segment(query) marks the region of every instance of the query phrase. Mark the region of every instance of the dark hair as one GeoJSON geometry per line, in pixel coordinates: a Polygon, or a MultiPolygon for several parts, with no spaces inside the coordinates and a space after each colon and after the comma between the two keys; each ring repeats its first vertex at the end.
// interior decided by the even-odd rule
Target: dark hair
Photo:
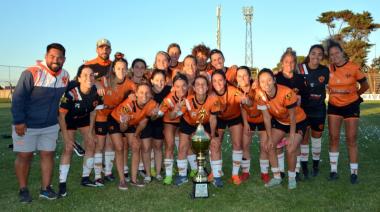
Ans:
{"type": "Polygon", "coordinates": [[[222,52],[223,51],[221,51],[218,49],[213,49],[212,51],[211,49],[210,56],[211,59],[212,55],[216,54],[220,54],[223,58],[224,60],[224,56],[222,52]]]}
{"type": "Polygon", "coordinates": [[[175,47],[178,48],[180,55],[181,53],[181,49],[179,45],[180,44],[175,43],[171,43],[168,47],[167,49],[167,53],[168,53],[170,49],[175,47]]]}
{"type": "Polygon", "coordinates": [[[138,83],[136,86],[136,92],[139,88],[139,87],[143,86],[147,86],[149,89],[151,93],[151,85],[149,83],[145,82],[140,82],[142,83],[138,83]]]}
{"type": "Polygon", "coordinates": [[[345,53],[341,45],[336,41],[330,39],[330,40],[327,41],[328,45],[327,46],[327,52],[328,56],[330,56],[330,52],[331,48],[337,47],[335,48],[337,48],[345,54],[345,53]]]}
{"type": "Polygon", "coordinates": [[[61,51],[64,56],[65,56],[65,50],[64,46],[58,43],[52,43],[48,45],[46,49],[46,53],[47,53],[51,50],[49,49],[56,49],[61,51]]]}
{"type": "Polygon", "coordinates": [[[147,68],[147,64],[146,64],[145,60],[144,60],[140,58],[137,58],[133,60],[132,64],[132,68],[135,68],[133,67],[137,64],[136,63],[140,62],[144,64],[145,68],[147,68]]]}
{"type": "Polygon", "coordinates": [[[237,68],[236,75],[238,71],[238,70],[243,69],[244,71],[245,69],[248,74],[250,79],[252,78],[251,74],[252,75],[250,68],[246,66],[241,66],[237,68]]]}
{"type": "Polygon", "coordinates": [[[197,75],[194,79],[193,83],[193,87],[195,85],[195,81],[198,79],[204,79],[206,82],[208,88],[209,82],[206,76],[202,75],[197,75]]]}
{"type": "Polygon", "coordinates": [[[194,60],[196,65],[197,63],[197,61],[195,56],[191,55],[187,55],[183,60],[183,64],[185,60],[190,58],[194,60]]]}
{"type": "Polygon", "coordinates": [[[126,69],[128,69],[128,61],[126,59],[122,58],[118,58],[116,59],[112,62],[110,69],[111,67],[111,69],[108,73],[108,78],[107,76],[108,80],[110,86],[111,85],[112,88],[114,88],[116,84],[116,79],[115,81],[116,75],[114,71],[115,66],[117,62],[122,62],[126,64],[126,69]]]}
{"type": "MultiPolygon", "coordinates": [[[[211,76],[211,83],[213,78],[213,77],[218,74],[222,76],[225,82],[225,87],[227,87],[227,81],[226,76],[223,70],[219,69],[218,69],[214,71],[213,72],[211,76]]],[[[214,86],[212,86],[212,88],[216,93],[214,86]]]]}
{"type": "Polygon", "coordinates": [[[114,55],[114,60],[122,58],[124,58],[124,54],[121,52],[116,52],[114,55]]]}
{"type": "Polygon", "coordinates": [[[128,70],[128,61],[126,59],[122,58],[115,58],[115,60],[113,62],[111,68],[112,66],[112,70],[113,70],[117,62],[124,62],[126,65],[128,70]]]}
{"type": "Polygon", "coordinates": [[[192,50],[192,55],[195,56],[199,53],[197,52],[200,52],[207,56],[209,59],[210,55],[210,48],[206,46],[203,44],[199,44],[195,46],[194,46],[192,50]]]}
{"type": "Polygon", "coordinates": [[[267,73],[274,79],[275,79],[275,78],[274,74],[272,70],[268,68],[263,68],[263,70],[262,68],[258,74],[258,80],[262,74],[267,73]]]}
{"type": "Polygon", "coordinates": [[[78,69],[76,76],[75,75],[74,80],[78,82],[78,78],[79,78],[82,72],[85,68],[88,68],[92,70],[93,71],[90,65],[82,64],[78,69]]]}
{"type": "Polygon", "coordinates": [[[297,56],[295,51],[292,51],[294,50],[290,47],[288,47],[284,53],[282,55],[280,61],[282,63],[285,57],[288,56],[288,55],[293,57],[295,62],[297,63],[297,56]]]}
{"type": "Polygon", "coordinates": [[[166,74],[165,70],[157,69],[153,69],[153,71],[151,75],[151,79],[152,79],[156,76],[154,75],[161,74],[165,77],[163,78],[166,78],[166,74]]]}
{"type": "Polygon", "coordinates": [[[316,44],[314,45],[313,45],[310,47],[308,55],[306,57],[303,62],[304,63],[306,64],[310,62],[310,58],[309,56],[311,52],[313,49],[317,48],[321,50],[323,55],[323,58],[325,58],[325,52],[324,47],[320,44],[316,44]]]}
{"type": "Polygon", "coordinates": [[[173,80],[173,86],[175,82],[179,80],[182,80],[186,82],[187,85],[188,83],[188,78],[186,77],[187,76],[178,72],[174,77],[173,80]]]}

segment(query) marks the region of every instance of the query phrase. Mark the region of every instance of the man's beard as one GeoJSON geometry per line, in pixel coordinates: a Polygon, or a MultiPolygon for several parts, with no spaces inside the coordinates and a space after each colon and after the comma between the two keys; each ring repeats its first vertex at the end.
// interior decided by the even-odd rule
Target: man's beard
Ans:
{"type": "Polygon", "coordinates": [[[57,65],[55,67],[57,68],[53,68],[52,64],[53,65],[52,63],[51,65],[47,65],[49,69],[55,72],[59,72],[57,71],[61,70],[62,66],[58,64],[54,64],[57,65]]]}

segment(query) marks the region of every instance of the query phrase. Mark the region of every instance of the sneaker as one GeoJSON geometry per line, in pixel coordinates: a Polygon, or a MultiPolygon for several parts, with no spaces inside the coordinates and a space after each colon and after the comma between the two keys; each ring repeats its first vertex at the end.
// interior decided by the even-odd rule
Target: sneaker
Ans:
{"type": "Polygon", "coordinates": [[[153,179],[149,176],[146,176],[144,179],[144,183],[147,184],[151,182],[152,180],[153,179]]]}
{"type": "Polygon", "coordinates": [[[31,203],[32,201],[32,199],[29,193],[28,187],[27,189],[26,187],[19,190],[19,199],[21,203],[31,203]]]}
{"type": "Polygon", "coordinates": [[[286,175],[285,174],[284,172],[280,172],[281,178],[282,179],[284,179],[286,175]]]}
{"type": "Polygon", "coordinates": [[[282,179],[280,179],[272,178],[269,182],[265,184],[265,187],[275,187],[281,185],[282,179]]]}
{"type": "Polygon", "coordinates": [[[175,185],[179,186],[184,184],[188,182],[188,180],[187,176],[177,176],[175,179],[175,185]]]}
{"type": "Polygon", "coordinates": [[[139,176],[142,176],[140,177],[145,178],[146,174],[145,170],[139,170],[138,172],[139,176]]]}
{"type": "Polygon", "coordinates": [[[210,182],[214,181],[214,177],[212,171],[208,176],[208,182],[210,182]]]}
{"type": "Polygon", "coordinates": [[[57,198],[57,195],[52,188],[50,184],[49,186],[47,186],[45,190],[40,189],[42,190],[40,190],[40,194],[39,196],[40,198],[44,198],[49,200],[53,200],[57,198]]]}
{"type": "Polygon", "coordinates": [[[91,187],[95,187],[97,186],[94,182],[89,179],[89,177],[82,177],[81,184],[82,186],[91,187]]]}
{"type": "Polygon", "coordinates": [[[357,174],[351,174],[350,178],[351,184],[358,184],[359,183],[357,174]]]}
{"type": "Polygon", "coordinates": [[[141,188],[145,186],[145,184],[140,182],[139,180],[135,181],[135,182],[131,180],[130,185],[136,187],[141,188]]]}
{"type": "Polygon", "coordinates": [[[129,173],[124,173],[125,181],[125,182],[129,183],[127,182],[131,182],[130,181],[129,173]]]}
{"type": "Polygon", "coordinates": [[[59,183],[59,190],[58,195],[59,199],[61,197],[65,197],[67,196],[66,183],[66,182],[62,183],[59,183]]]}
{"type": "Polygon", "coordinates": [[[314,177],[318,176],[319,172],[319,160],[313,160],[313,166],[312,173],[311,173],[313,177],[314,177]]]}
{"type": "Polygon", "coordinates": [[[85,155],[85,151],[81,145],[75,141],[74,140],[73,148],[74,146],[74,151],[76,154],[76,155],[81,157],[85,155]]]}
{"type": "Polygon", "coordinates": [[[330,172],[330,174],[328,180],[330,181],[334,181],[338,179],[339,177],[337,172],[330,172]]]}
{"type": "Polygon", "coordinates": [[[223,186],[223,182],[221,177],[214,177],[213,180],[212,184],[216,187],[218,188],[222,188],[223,186]]]}
{"type": "Polygon", "coordinates": [[[309,178],[308,162],[306,161],[301,161],[302,172],[304,180],[308,180],[309,178]]]}
{"type": "Polygon", "coordinates": [[[289,190],[296,189],[297,185],[297,182],[295,178],[291,178],[293,179],[289,179],[288,182],[288,188],[289,190]]]}
{"type": "Polygon", "coordinates": [[[296,172],[296,175],[295,180],[298,182],[302,181],[302,180],[301,176],[299,172],[296,172]]]}
{"type": "Polygon", "coordinates": [[[152,177],[156,177],[157,173],[155,169],[156,168],[151,168],[150,172],[151,170],[151,175],[152,177]]]}
{"type": "Polygon", "coordinates": [[[118,184],[118,189],[124,191],[128,190],[128,189],[127,185],[125,181],[120,181],[119,186],[118,184]]]}
{"type": "Polygon", "coordinates": [[[240,185],[241,184],[241,180],[239,176],[237,175],[233,175],[231,178],[231,183],[235,185],[240,185]]]}
{"type": "Polygon", "coordinates": [[[115,178],[112,173],[111,174],[104,176],[104,180],[109,182],[113,182],[115,179],[115,178]]]}
{"type": "Polygon", "coordinates": [[[163,179],[163,177],[159,174],[157,175],[156,175],[155,179],[158,181],[162,181],[163,179]]]}
{"type": "Polygon", "coordinates": [[[104,186],[104,182],[103,179],[100,178],[95,180],[95,185],[98,187],[103,187],[104,186]]]}
{"type": "Polygon", "coordinates": [[[261,178],[264,183],[265,184],[266,184],[270,181],[270,177],[268,173],[261,173],[261,178]]]}
{"type": "Polygon", "coordinates": [[[243,172],[240,178],[242,182],[244,182],[248,180],[250,176],[250,173],[244,172],[243,172]]]}
{"type": "Polygon", "coordinates": [[[163,184],[166,185],[171,185],[173,180],[172,176],[166,176],[163,181],[163,184]]]}
{"type": "Polygon", "coordinates": [[[189,177],[192,178],[196,176],[197,172],[197,170],[191,170],[189,174],[189,177]]]}

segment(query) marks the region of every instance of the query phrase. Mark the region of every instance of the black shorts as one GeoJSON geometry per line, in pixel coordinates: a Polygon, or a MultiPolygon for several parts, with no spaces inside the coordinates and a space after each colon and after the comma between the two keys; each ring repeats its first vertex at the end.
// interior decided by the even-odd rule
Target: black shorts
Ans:
{"type": "Polygon", "coordinates": [[[263,122],[259,123],[256,123],[248,122],[251,131],[255,131],[257,127],[258,132],[259,131],[265,131],[265,126],[263,122]]]}
{"type": "Polygon", "coordinates": [[[108,133],[108,122],[106,121],[104,122],[95,122],[95,134],[97,135],[106,136],[108,133]]]}
{"type": "Polygon", "coordinates": [[[230,120],[226,120],[220,119],[221,118],[217,117],[217,129],[224,129],[228,126],[229,127],[239,124],[243,123],[242,117],[240,116],[239,116],[235,118],[230,120]]]}
{"type": "Polygon", "coordinates": [[[66,129],[69,130],[77,130],[79,128],[86,127],[90,125],[90,120],[89,116],[84,116],[86,117],[78,118],[70,118],[66,117],[65,119],[66,123],[66,129]]]}
{"type": "Polygon", "coordinates": [[[325,120],[326,116],[322,116],[324,117],[307,117],[308,125],[313,131],[323,132],[324,130],[325,120]]]}
{"type": "Polygon", "coordinates": [[[341,116],[345,119],[350,118],[359,118],[360,116],[360,103],[363,102],[362,98],[359,98],[359,99],[352,103],[348,105],[341,107],[335,106],[329,103],[328,102],[328,107],[327,114],[330,115],[334,115],[341,116]]]}
{"type": "MultiPolygon", "coordinates": [[[[140,135],[140,139],[144,139],[151,138],[151,131],[148,125],[141,131],[140,135]]],[[[124,131],[123,135],[127,133],[135,133],[136,131],[136,126],[129,126],[125,132],[124,131]]]]}
{"type": "Polygon", "coordinates": [[[118,123],[110,114],[108,117],[108,133],[111,134],[122,133],[120,127],[120,123],[118,123]]]}
{"type": "Polygon", "coordinates": [[[162,118],[154,120],[149,120],[147,125],[145,129],[143,130],[141,134],[141,138],[150,138],[159,140],[163,140],[164,138],[163,130],[164,128],[163,122],[162,118]]]}
{"type": "MultiPolygon", "coordinates": [[[[197,125],[191,125],[182,118],[181,119],[179,125],[179,131],[187,135],[191,135],[192,134],[196,131],[197,125]]],[[[208,123],[204,124],[203,124],[205,131],[210,134],[211,132],[210,128],[210,124],[208,123]]]]}
{"type": "MultiPolygon", "coordinates": [[[[286,125],[282,124],[275,119],[273,117],[272,122],[272,128],[278,129],[286,133],[289,133],[290,131],[290,125],[286,125]]],[[[296,133],[301,135],[303,137],[305,134],[308,124],[307,119],[304,120],[296,124],[296,133]]]]}

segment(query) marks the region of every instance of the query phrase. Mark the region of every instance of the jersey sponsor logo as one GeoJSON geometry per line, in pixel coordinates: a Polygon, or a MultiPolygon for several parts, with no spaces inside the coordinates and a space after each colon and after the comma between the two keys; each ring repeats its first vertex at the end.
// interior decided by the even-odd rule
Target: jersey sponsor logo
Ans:
{"type": "Polygon", "coordinates": [[[325,81],[325,77],[324,76],[320,76],[318,79],[320,83],[323,83],[325,81]]]}
{"type": "Polygon", "coordinates": [[[288,101],[289,100],[292,98],[292,93],[290,92],[288,94],[287,93],[285,97],[288,101]]]}

